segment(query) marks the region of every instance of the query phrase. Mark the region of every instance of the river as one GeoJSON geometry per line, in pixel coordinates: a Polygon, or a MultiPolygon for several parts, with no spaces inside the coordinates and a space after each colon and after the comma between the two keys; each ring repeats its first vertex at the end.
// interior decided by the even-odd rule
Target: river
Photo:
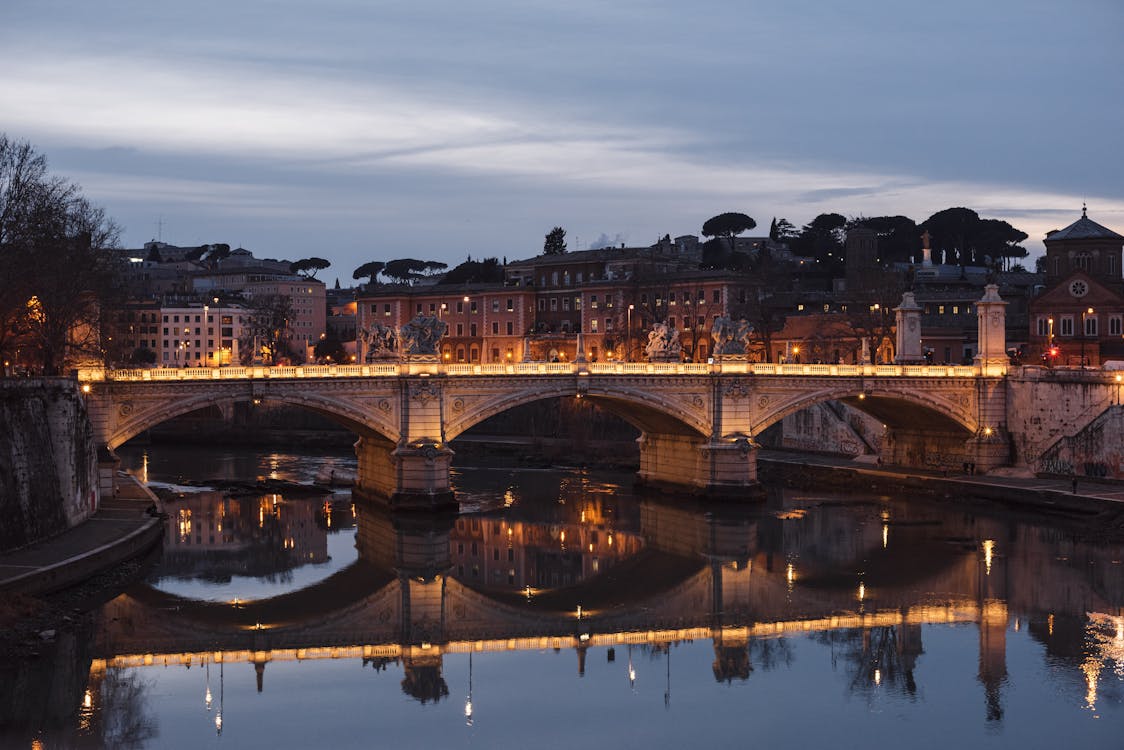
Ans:
{"type": "Polygon", "coordinates": [[[834,747],[987,748],[1120,747],[1124,709],[1124,546],[1086,542],[1063,521],[898,497],[771,489],[764,505],[713,508],[634,492],[629,474],[564,468],[457,467],[454,480],[463,511],[457,517],[390,516],[352,501],[346,489],[307,498],[207,490],[209,482],[271,478],[301,482],[354,471],[354,457],[156,445],[122,449],[124,468],[181,496],[170,502],[163,556],[145,582],[103,606],[84,650],[90,669],[76,718],[1,736],[19,747],[276,748],[521,748],[834,747]]]}

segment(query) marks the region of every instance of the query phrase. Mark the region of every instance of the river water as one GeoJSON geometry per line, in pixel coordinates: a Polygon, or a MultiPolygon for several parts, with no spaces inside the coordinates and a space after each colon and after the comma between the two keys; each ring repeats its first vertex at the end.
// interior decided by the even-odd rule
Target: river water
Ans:
{"type": "Polygon", "coordinates": [[[1029,748],[1124,747],[1124,546],[1083,542],[1067,522],[908,498],[774,489],[763,506],[708,508],[634,492],[628,474],[574,469],[457,468],[454,481],[463,506],[459,517],[391,516],[353,502],[346,490],[308,497],[206,490],[209,482],[274,478],[306,483],[355,471],[353,457],[160,446],[123,449],[126,469],[183,495],[170,503],[163,557],[146,581],[101,608],[88,648],[89,672],[76,717],[22,735],[44,747],[257,748],[573,748],[792,747],[1029,748]]]}

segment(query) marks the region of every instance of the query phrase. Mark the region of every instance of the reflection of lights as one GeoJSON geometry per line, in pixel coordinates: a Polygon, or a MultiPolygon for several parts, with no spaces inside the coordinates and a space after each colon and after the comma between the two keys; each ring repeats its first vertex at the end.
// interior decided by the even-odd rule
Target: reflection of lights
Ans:
{"type": "Polygon", "coordinates": [[[880,669],[875,668],[873,677],[874,679],[875,685],[880,685],[882,676],[880,669]]]}
{"type": "Polygon", "coordinates": [[[883,524],[882,529],[882,545],[885,550],[888,545],[888,540],[889,524],[883,524]]]}
{"type": "Polygon", "coordinates": [[[1048,635],[1052,636],[1054,631],[1054,614],[1050,613],[1048,616],[1047,622],[1048,626],[1048,635]]]}
{"type": "Polygon", "coordinates": [[[577,619],[581,620],[582,616],[582,606],[578,604],[576,612],[577,619]]]}
{"type": "Polygon", "coordinates": [[[563,529],[560,533],[560,540],[563,544],[564,543],[566,539],[566,533],[563,529]]]}
{"type": "Polygon", "coordinates": [[[594,550],[594,546],[592,542],[588,544],[588,548],[589,552],[593,552],[594,550]]]}
{"type": "Polygon", "coordinates": [[[515,502],[515,496],[511,489],[507,489],[504,494],[504,507],[511,507],[515,502]]]}
{"type": "Polygon", "coordinates": [[[613,545],[613,535],[609,534],[607,539],[607,543],[610,547],[611,546],[613,545]]]}
{"type": "Polygon", "coordinates": [[[1081,669],[1085,676],[1086,686],[1086,692],[1085,699],[1087,708],[1091,711],[1096,709],[1097,692],[1101,662],[1096,656],[1087,656],[1081,667],[1081,669]]]}
{"type": "Polygon", "coordinates": [[[786,572],[786,580],[790,587],[790,589],[796,578],[794,567],[791,563],[787,565],[786,572]]]}
{"type": "Polygon", "coordinates": [[[221,735],[223,722],[221,709],[220,711],[216,713],[215,720],[215,725],[217,733],[221,735]]]}
{"type": "Polygon", "coordinates": [[[86,689],[83,699],[83,707],[87,709],[91,708],[92,704],[92,694],[90,690],[86,689]]]}
{"type": "Polygon", "coordinates": [[[865,597],[865,587],[864,583],[860,582],[858,589],[858,594],[857,594],[859,601],[863,601],[865,597]]]}
{"type": "Polygon", "coordinates": [[[992,566],[993,555],[995,543],[994,540],[984,540],[982,544],[984,553],[985,569],[986,575],[990,575],[992,566]]]}

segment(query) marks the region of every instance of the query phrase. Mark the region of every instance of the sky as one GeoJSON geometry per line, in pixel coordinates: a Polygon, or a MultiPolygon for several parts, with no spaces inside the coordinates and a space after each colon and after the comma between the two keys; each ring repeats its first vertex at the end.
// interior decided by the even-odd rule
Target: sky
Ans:
{"type": "Polygon", "coordinates": [[[352,270],[366,261],[411,257],[457,264],[470,256],[520,259],[540,254],[546,232],[564,226],[571,251],[609,242],[648,245],[664,235],[696,234],[709,216],[735,210],[755,218],[763,235],[775,216],[799,226],[826,211],[852,217],[903,213],[919,222],[945,207],[966,206],[1025,230],[1032,256],[1041,253],[1044,232],[1073,222],[1087,201],[1091,218],[1124,234],[1124,65],[1120,55],[1124,5],[1120,0],[859,0],[595,1],[201,0],[179,3],[107,0],[2,0],[0,24],[0,132],[32,144],[123,227],[122,245],[137,248],[153,238],[183,246],[224,242],[272,258],[324,257],[333,263],[319,278],[350,283],[352,270]]]}

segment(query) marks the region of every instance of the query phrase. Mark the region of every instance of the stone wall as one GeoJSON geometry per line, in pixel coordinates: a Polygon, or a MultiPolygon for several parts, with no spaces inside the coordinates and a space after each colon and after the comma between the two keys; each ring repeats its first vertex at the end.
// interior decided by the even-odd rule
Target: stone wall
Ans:
{"type": "Polygon", "coordinates": [[[77,384],[65,378],[0,379],[0,483],[0,551],[14,549],[54,535],[88,518],[96,508],[99,500],[97,455],[87,411],[77,384]]]}

